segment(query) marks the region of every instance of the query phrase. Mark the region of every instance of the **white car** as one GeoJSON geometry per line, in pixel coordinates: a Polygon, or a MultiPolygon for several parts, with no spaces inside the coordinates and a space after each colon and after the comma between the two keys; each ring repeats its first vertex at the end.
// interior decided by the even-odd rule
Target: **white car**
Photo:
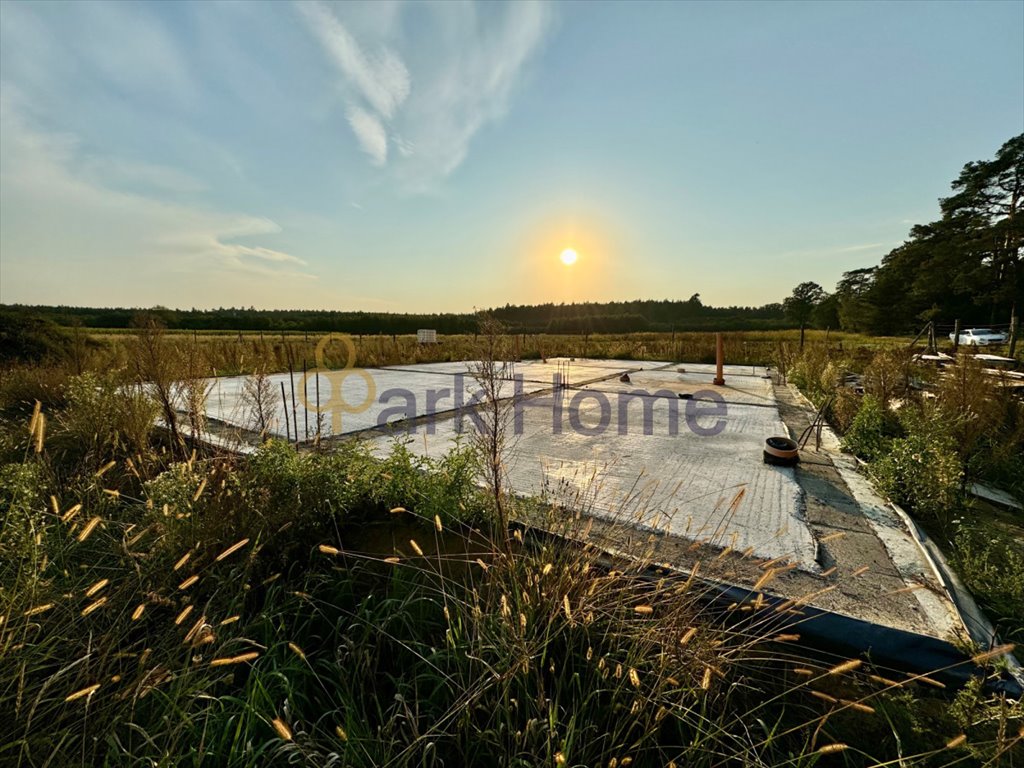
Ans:
{"type": "MultiPolygon", "coordinates": [[[[1007,336],[1004,332],[999,332],[984,328],[973,328],[962,331],[959,336],[959,344],[970,346],[986,346],[996,344],[1004,344],[1007,340],[1007,336]]],[[[956,341],[955,334],[951,333],[949,338],[953,341],[956,341]]]]}

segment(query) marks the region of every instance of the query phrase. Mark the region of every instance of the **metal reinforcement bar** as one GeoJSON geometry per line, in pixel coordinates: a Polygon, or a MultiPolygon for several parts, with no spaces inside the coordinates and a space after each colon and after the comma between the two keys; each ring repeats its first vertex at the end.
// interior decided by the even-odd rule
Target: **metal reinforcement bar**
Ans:
{"type": "MultiPolygon", "coordinates": [[[[639,575],[653,582],[669,578],[681,581],[693,580],[698,601],[712,609],[716,617],[726,623],[756,623],[764,633],[799,629],[801,644],[813,649],[843,656],[862,655],[873,665],[897,670],[914,675],[920,675],[958,689],[974,678],[982,678],[987,691],[1005,694],[1011,699],[1020,699],[1024,688],[1014,676],[1006,673],[994,679],[958,647],[945,640],[867,621],[820,608],[776,594],[693,575],[689,570],[663,563],[648,565],[639,575]],[[762,595],[762,609],[753,613],[734,610],[736,605],[748,603],[758,595],[762,595]]],[[[513,521],[511,527],[520,529],[525,541],[557,543],[582,549],[585,543],[539,528],[513,521]]],[[[590,544],[600,551],[604,566],[610,569],[625,562],[636,562],[628,554],[590,544]]]]}

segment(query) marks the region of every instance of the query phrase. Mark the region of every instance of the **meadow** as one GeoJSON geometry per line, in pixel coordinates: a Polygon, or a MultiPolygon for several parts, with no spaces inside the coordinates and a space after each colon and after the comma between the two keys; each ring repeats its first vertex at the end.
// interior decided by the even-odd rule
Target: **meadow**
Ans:
{"type": "MultiPolygon", "coordinates": [[[[616,766],[1021,765],[1024,724],[1020,704],[986,693],[980,679],[955,692],[930,679],[806,649],[798,634],[753,607],[745,621],[724,623],[695,580],[653,578],[642,546],[633,561],[611,561],[598,547],[538,539],[500,524],[494,496],[481,489],[482,457],[469,445],[437,461],[418,460],[397,444],[388,459],[375,459],[357,442],[303,454],[273,440],[246,458],[173,442],[152,428],[159,405],[131,382],[148,370],[174,377],[287,369],[313,359],[316,340],[299,335],[154,333],[148,340],[128,334],[82,334],[63,357],[5,369],[0,397],[0,763],[15,765],[616,766]]],[[[863,371],[870,398],[888,393],[881,415],[843,398],[830,415],[857,451],[899,489],[904,465],[916,452],[950,448],[910,419],[895,424],[888,414],[896,394],[884,367],[900,341],[812,334],[801,354],[793,332],[728,335],[727,361],[781,365],[812,399],[849,366],[863,371]]],[[[519,338],[521,356],[587,355],[636,359],[713,360],[711,334],[638,335],[519,338]]],[[[472,335],[421,348],[411,337],[364,337],[355,341],[359,366],[478,357],[472,335]]],[[[555,494],[538,500],[504,499],[514,519],[528,519],[570,539],[588,542],[589,524],[555,494]]],[[[946,524],[921,483],[902,501],[938,525],[946,524]]],[[[971,555],[985,579],[1007,559],[985,550],[971,555]]],[[[1011,602],[1019,587],[1008,570],[995,595],[1011,602]]],[[[999,652],[974,658],[996,673],[999,652]]]]}
{"type": "MultiPolygon", "coordinates": [[[[650,333],[614,334],[521,334],[511,337],[510,347],[520,358],[575,357],[661,361],[715,362],[715,334],[706,332],[650,333]]],[[[314,364],[317,345],[327,334],[284,332],[165,331],[167,341],[186,353],[193,349],[211,375],[237,375],[262,369],[272,373],[314,364]]],[[[350,336],[356,351],[355,367],[365,367],[473,359],[479,347],[477,335],[440,335],[438,344],[419,344],[415,335],[354,335],[350,336]]],[[[772,365],[783,346],[794,352],[798,347],[799,332],[795,330],[777,331],[736,331],[723,333],[725,358],[731,364],[772,365]]],[[[133,330],[77,329],[77,345],[84,369],[114,369],[128,365],[133,330]]],[[[850,333],[808,330],[805,343],[812,345],[828,344],[837,350],[875,350],[908,344],[909,337],[874,337],[850,333]]],[[[337,342],[325,346],[326,366],[339,368],[351,365],[344,347],[337,342]]]]}

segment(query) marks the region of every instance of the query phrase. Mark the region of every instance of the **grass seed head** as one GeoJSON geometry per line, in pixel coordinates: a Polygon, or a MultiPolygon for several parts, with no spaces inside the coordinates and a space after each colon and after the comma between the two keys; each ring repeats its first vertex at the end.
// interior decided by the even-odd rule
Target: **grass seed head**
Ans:
{"type": "Polygon", "coordinates": [[[828,754],[832,754],[844,751],[849,748],[847,744],[843,743],[833,743],[822,747],[816,752],[823,755],[828,754]]]}
{"type": "Polygon", "coordinates": [[[293,734],[287,725],[279,718],[274,718],[272,722],[275,731],[282,740],[289,741],[293,741],[293,734]]]}
{"type": "Polygon", "coordinates": [[[102,520],[99,516],[95,516],[89,521],[78,535],[77,540],[80,542],[84,542],[92,533],[102,520]]]}
{"type": "Polygon", "coordinates": [[[215,562],[219,562],[225,559],[239,550],[249,543],[250,539],[248,538],[244,538],[222,552],[215,558],[215,562]]]}
{"type": "Polygon", "coordinates": [[[96,683],[73,693],[66,697],[65,702],[70,702],[85,697],[89,697],[99,689],[101,683],[96,683]]]}
{"type": "Polygon", "coordinates": [[[209,666],[215,667],[231,665],[253,661],[259,657],[259,652],[253,651],[231,657],[224,657],[212,659],[209,666]]]}
{"type": "Polygon", "coordinates": [[[862,661],[858,659],[853,659],[837,665],[828,670],[828,675],[835,675],[842,674],[856,670],[862,665],[862,661]]]}
{"type": "Polygon", "coordinates": [[[102,588],[111,583],[111,579],[101,579],[84,592],[86,597],[91,597],[101,590],[102,588]]]}
{"type": "Polygon", "coordinates": [[[88,615],[103,606],[107,601],[107,597],[104,596],[89,605],[80,612],[83,617],[88,615]]]}
{"type": "Polygon", "coordinates": [[[192,575],[179,584],[178,589],[183,590],[187,589],[195,584],[199,579],[199,575],[192,575]]]}
{"type": "Polygon", "coordinates": [[[1006,655],[1012,652],[1016,646],[1011,643],[994,647],[987,651],[977,654],[972,657],[972,661],[977,664],[982,664],[1000,656],[1006,655]]]}

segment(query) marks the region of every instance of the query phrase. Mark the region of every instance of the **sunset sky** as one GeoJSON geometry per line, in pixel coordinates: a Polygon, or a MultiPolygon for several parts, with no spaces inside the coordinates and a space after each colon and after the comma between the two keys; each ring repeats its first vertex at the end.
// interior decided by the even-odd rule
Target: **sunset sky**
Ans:
{"type": "Polygon", "coordinates": [[[798,281],[815,280],[830,290],[844,270],[874,264],[905,237],[911,225],[937,217],[938,203],[965,162],[991,157],[1003,142],[1024,130],[1024,2],[463,4],[457,3],[24,3],[0,2],[0,302],[105,306],[316,308],[397,311],[460,311],[509,303],[688,297],[697,291],[708,304],[761,304],[782,299],[798,281]],[[573,265],[559,259],[566,247],[579,254],[573,265]]]}

